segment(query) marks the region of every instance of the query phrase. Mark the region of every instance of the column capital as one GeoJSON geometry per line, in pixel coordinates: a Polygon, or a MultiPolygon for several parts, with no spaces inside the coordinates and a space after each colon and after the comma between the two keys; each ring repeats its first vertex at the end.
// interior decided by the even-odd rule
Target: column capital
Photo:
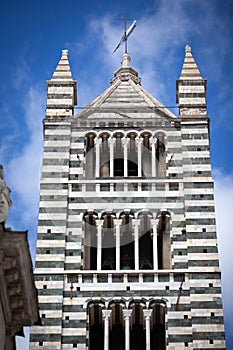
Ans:
{"type": "Polygon", "coordinates": [[[125,137],[123,137],[122,139],[121,137],[122,144],[125,146],[127,146],[129,142],[129,138],[125,137]]]}
{"type": "Polygon", "coordinates": [[[102,220],[98,219],[96,221],[97,226],[102,226],[104,222],[104,220],[100,219],[102,220]]]}
{"type": "Polygon", "coordinates": [[[125,310],[124,308],[123,313],[124,320],[125,319],[129,319],[131,317],[132,311],[133,310],[125,310]]]}
{"type": "Polygon", "coordinates": [[[104,319],[107,319],[111,316],[112,310],[102,310],[102,315],[104,319]]]}
{"type": "Polygon", "coordinates": [[[132,219],[132,224],[135,226],[139,226],[140,225],[140,221],[142,220],[138,219],[132,219]]]}
{"type": "Polygon", "coordinates": [[[116,226],[120,226],[122,222],[122,219],[113,219],[114,223],[116,226]]]}
{"type": "Polygon", "coordinates": [[[153,145],[151,144],[156,144],[157,140],[157,138],[156,137],[152,137],[152,135],[149,139],[150,144],[153,145]]]}
{"type": "Polygon", "coordinates": [[[143,142],[143,138],[141,137],[136,137],[135,140],[137,144],[142,144],[143,142]]]}
{"type": "Polygon", "coordinates": [[[158,218],[156,219],[150,219],[151,223],[153,227],[158,225],[159,219],[158,218]]]}
{"type": "Polygon", "coordinates": [[[150,319],[152,312],[152,310],[150,310],[146,309],[146,311],[144,308],[143,313],[145,319],[150,319]]]}
{"type": "Polygon", "coordinates": [[[100,145],[102,143],[102,139],[98,137],[97,136],[94,140],[95,145],[100,145]]]}
{"type": "Polygon", "coordinates": [[[116,138],[114,137],[109,137],[108,140],[109,145],[114,145],[116,141],[116,138]]]}

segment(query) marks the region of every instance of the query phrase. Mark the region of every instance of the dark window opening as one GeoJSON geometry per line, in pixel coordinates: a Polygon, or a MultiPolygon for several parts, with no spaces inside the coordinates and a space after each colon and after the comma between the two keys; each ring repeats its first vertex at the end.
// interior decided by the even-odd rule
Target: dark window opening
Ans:
{"type": "Polygon", "coordinates": [[[165,350],[166,348],[166,341],[165,320],[165,305],[164,305],[160,303],[157,303],[153,305],[152,321],[151,342],[151,349],[156,350],[165,350]]]}
{"type": "Polygon", "coordinates": [[[102,270],[112,270],[116,269],[116,245],[114,232],[113,217],[109,214],[105,216],[104,221],[102,233],[102,270]]]}
{"type": "Polygon", "coordinates": [[[89,332],[89,349],[92,350],[103,350],[104,348],[104,332],[102,316],[102,309],[100,305],[96,304],[93,304],[89,309],[89,323],[90,327],[89,332]]]}
{"type": "Polygon", "coordinates": [[[109,346],[109,350],[124,350],[125,346],[125,334],[123,324],[123,316],[122,307],[119,303],[115,303],[113,307],[112,308],[112,319],[113,323],[112,326],[112,330],[110,330],[110,334],[109,341],[110,339],[109,346]]]}
{"type": "Polygon", "coordinates": [[[123,151],[122,142],[121,138],[122,136],[119,132],[116,136],[115,146],[114,163],[114,176],[124,176],[124,156],[123,151]]]}
{"type": "Polygon", "coordinates": [[[150,219],[148,215],[144,214],[141,218],[140,230],[139,247],[139,268],[142,269],[153,269],[153,242],[152,233],[150,225],[150,219]]]}
{"type": "Polygon", "coordinates": [[[163,136],[159,136],[158,140],[157,138],[156,156],[156,175],[159,177],[165,177],[166,175],[166,153],[164,141],[164,137],[163,136]]]}
{"type": "Polygon", "coordinates": [[[136,303],[135,303],[132,308],[132,325],[130,337],[130,342],[132,350],[146,350],[146,337],[145,330],[143,326],[143,310],[141,305],[136,303]]]}
{"type": "Polygon", "coordinates": [[[84,229],[85,233],[84,242],[84,267],[85,269],[96,270],[97,268],[97,235],[96,222],[95,218],[93,214],[87,214],[84,218],[84,229]]]}
{"type": "Polygon", "coordinates": [[[129,146],[128,159],[128,176],[138,176],[138,158],[136,148],[135,139],[136,135],[134,134],[130,134],[129,146]]]}
{"type": "Polygon", "coordinates": [[[102,136],[102,141],[100,155],[100,177],[109,177],[110,173],[110,157],[108,141],[108,136],[105,132],[102,136]]]}
{"type": "Polygon", "coordinates": [[[133,269],[135,268],[134,261],[134,239],[132,233],[132,225],[131,218],[129,213],[127,213],[123,215],[122,220],[121,232],[120,251],[120,269],[133,269]]]}
{"type": "Polygon", "coordinates": [[[171,267],[171,248],[170,227],[170,217],[169,213],[165,212],[163,212],[160,217],[157,229],[157,246],[158,252],[157,250],[158,256],[158,269],[170,269],[171,267]]]}
{"type": "Polygon", "coordinates": [[[85,166],[85,176],[88,177],[93,178],[95,175],[95,148],[94,139],[95,135],[93,134],[89,134],[86,138],[86,147],[85,166]]]}

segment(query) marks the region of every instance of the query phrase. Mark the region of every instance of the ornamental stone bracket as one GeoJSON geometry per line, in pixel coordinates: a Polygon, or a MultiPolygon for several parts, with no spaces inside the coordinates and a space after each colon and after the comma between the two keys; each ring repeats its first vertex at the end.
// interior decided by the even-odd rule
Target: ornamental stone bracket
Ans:
{"type": "Polygon", "coordinates": [[[37,323],[38,324],[40,320],[38,308],[37,292],[34,282],[32,264],[27,239],[27,232],[5,231],[1,230],[0,235],[0,278],[1,282],[0,295],[0,336],[0,348],[10,350],[14,348],[14,335],[22,333],[22,326],[31,326],[37,323]]]}

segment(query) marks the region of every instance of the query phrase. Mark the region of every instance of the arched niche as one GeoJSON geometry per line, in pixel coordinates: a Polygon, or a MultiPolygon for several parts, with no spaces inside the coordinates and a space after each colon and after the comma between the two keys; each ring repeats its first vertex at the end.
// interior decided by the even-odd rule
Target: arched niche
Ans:
{"type": "Polygon", "coordinates": [[[130,211],[126,211],[122,213],[121,212],[120,218],[122,219],[121,223],[120,240],[120,269],[126,270],[135,268],[135,248],[133,230],[132,224],[132,220],[134,216],[130,211]]]}
{"type": "Polygon", "coordinates": [[[149,213],[145,212],[145,213],[140,214],[140,221],[139,242],[139,269],[145,270],[149,269],[153,269],[153,237],[152,232],[151,219],[149,213]]]}
{"type": "Polygon", "coordinates": [[[159,219],[157,230],[157,239],[158,259],[158,268],[161,269],[171,269],[171,246],[170,223],[171,217],[169,212],[165,211],[163,213],[162,211],[158,217],[159,219]]]}
{"type": "Polygon", "coordinates": [[[86,213],[85,213],[83,218],[84,224],[84,269],[92,270],[96,270],[97,268],[97,231],[96,224],[97,214],[96,214],[92,212],[88,212],[86,213]]]}
{"type": "Polygon", "coordinates": [[[101,217],[103,218],[102,235],[102,261],[101,266],[102,270],[115,270],[116,268],[116,244],[114,226],[114,221],[115,215],[114,215],[110,213],[106,213],[101,217]]]}
{"type": "Polygon", "coordinates": [[[146,350],[146,334],[144,326],[143,306],[138,302],[136,302],[131,305],[132,310],[131,321],[130,344],[130,349],[135,350],[146,350]]]}
{"type": "Polygon", "coordinates": [[[103,350],[104,348],[104,330],[102,313],[103,307],[100,303],[93,303],[88,306],[89,317],[89,345],[88,349],[91,350],[103,350]]]}
{"type": "Polygon", "coordinates": [[[154,302],[151,306],[152,311],[151,322],[151,350],[165,350],[166,348],[166,329],[165,320],[166,306],[164,303],[160,302],[154,302]]]}

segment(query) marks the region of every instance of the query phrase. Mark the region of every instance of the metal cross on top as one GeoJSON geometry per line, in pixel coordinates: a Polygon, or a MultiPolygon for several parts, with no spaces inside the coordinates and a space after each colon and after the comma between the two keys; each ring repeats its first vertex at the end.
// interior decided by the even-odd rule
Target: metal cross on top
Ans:
{"type": "Polygon", "coordinates": [[[124,15],[124,18],[121,18],[119,19],[124,21],[124,33],[119,43],[114,50],[113,53],[115,53],[118,48],[119,48],[121,44],[125,43],[125,53],[127,53],[127,40],[129,36],[132,32],[136,26],[136,20],[134,20],[130,27],[129,27],[127,31],[127,21],[132,19],[127,19],[124,15]]]}

